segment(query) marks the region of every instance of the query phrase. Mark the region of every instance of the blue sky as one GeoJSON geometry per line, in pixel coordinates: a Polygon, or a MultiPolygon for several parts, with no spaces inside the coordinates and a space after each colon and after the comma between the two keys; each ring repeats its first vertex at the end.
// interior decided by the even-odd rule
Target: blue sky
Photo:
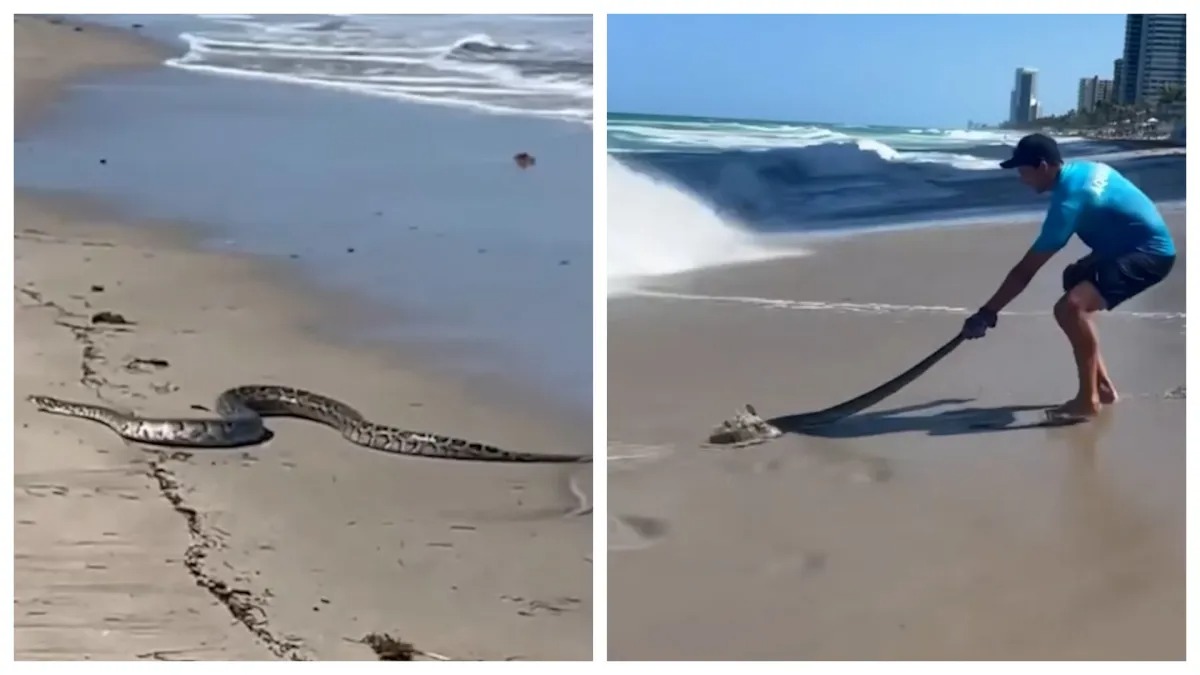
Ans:
{"type": "Polygon", "coordinates": [[[608,17],[608,111],[912,126],[963,127],[969,121],[995,123],[1006,119],[1015,68],[1025,66],[1040,70],[1038,88],[1044,112],[1059,114],[1075,107],[1079,78],[1095,75],[1112,78],[1113,60],[1122,56],[1125,15],[625,15],[608,17]]]}

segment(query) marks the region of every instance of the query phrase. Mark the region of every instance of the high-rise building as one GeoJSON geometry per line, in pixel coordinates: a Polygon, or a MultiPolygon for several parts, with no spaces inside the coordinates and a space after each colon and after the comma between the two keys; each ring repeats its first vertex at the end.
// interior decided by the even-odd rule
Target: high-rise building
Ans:
{"type": "Polygon", "coordinates": [[[1124,58],[1119,58],[1114,60],[1113,67],[1112,92],[1111,101],[1115,103],[1120,103],[1122,96],[1122,81],[1124,66],[1124,58]]]}
{"type": "Polygon", "coordinates": [[[1095,99],[1095,77],[1091,78],[1081,78],[1079,81],[1077,97],[1076,111],[1081,113],[1090,111],[1094,105],[1095,99]]]}
{"type": "Polygon", "coordinates": [[[1143,29],[1144,15],[1137,15],[1129,14],[1126,19],[1123,57],[1120,59],[1122,63],[1121,86],[1119,94],[1119,103],[1126,104],[1132,104],[1136,97],[1136,79],[1143,29]]]}
{"type": "Polygon", "coordinates": [[[1076,111],[1081,113],[1090,112],[1096,109],[1098,103],[1111,101],[1113,81],[1105,79],[1101,79],[1098,75],[1087,78],[1081,78],[1079,84],[1076,111]]]}
{"type": "Polygon", "coordinates": [[[1039,72],[1035,69],[1022,67],[1015,70],[1014,86],[1010,96],[1010,110],[1009,119],[1010,123],[1021,124],[1030,122],[1037,118],[1040,107],[1037,103],[1037,76],[1039,72]]]}
{"type": "Polygon", "coordinates": [[[1128,14],[1127,18],[1120,92],[1120,103],[1155,103],[1165,86],[1172,85],[1183,87],[1186,83],[1186,14],[1128,14]]]}

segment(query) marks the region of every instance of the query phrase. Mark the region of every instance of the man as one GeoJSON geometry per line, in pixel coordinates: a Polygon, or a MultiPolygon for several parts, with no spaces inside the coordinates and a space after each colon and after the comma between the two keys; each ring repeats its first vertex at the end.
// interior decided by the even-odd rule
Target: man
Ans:
{"type": "Polygon", "coordinates": [[[1075,398],[1049,412],[1054,416],[1085,418],[1097,415],[1102,405],[1116,402],[1118,395],[1101,357],[1092,318],[1094,312],[1111,309],[1162,281],[1172,269],[1177,251],[1165,221],[1153,203],[1141,190],[1113,168],[1103,163],[1080,161],[1064,163],[1056,141],[1042,134],[1030,134],[1018,141],[1011,158],[1000,163],[1002,169],[1016,168],[1021,181],[1039,194],[1051,191],[1051,200],[1040,234],[1021,260],[1012,268],[995,294],[964,323],[963,336],[975,340],[997,325],[997,314],[1025,289],[1039,269],[1076,234],[1092,251],[1063,272],[1063,295],[1054,306],[1054,316],[1071,344],[1078,371],[1079,389],[1075,398]]]}

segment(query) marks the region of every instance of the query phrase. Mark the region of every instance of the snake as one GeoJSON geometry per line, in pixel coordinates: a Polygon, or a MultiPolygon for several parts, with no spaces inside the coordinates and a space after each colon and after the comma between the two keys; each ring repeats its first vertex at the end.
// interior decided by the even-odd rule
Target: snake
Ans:
{"type": "Polygon", "coordinates": [[[486,444],[445,435],[404,429],[371,422],[354,408],[340,401],[301,388],[273,385],[245,385],[227,389],[217,397],[215,405],[216,418],[150,418],[122,412],[105,406],[65,400],[43,395],[32,395],[27,398],[41,412],[87,419],[103,424],[125,439],[146,444],[181,447],[224,448],[258,444],[271,437],[263,421],[263,417],[286,416],[306,419],[334,428],[347,440],[357,445],[395,454],[450,459],[507,462],[526,462],[591,463],[591,456],[511,451],[486,444]]]}
{"type": "Polygon", "coordinates": [[[747,404],[745,408],[713,429],[706,445],[741,446],[762,443],[782,435],[782,431],[776,424],[784,426],[790,430],[810,429],[835,423],[873,406],[894,394],[919,377],[952,352],[968,338],[960,333],[915,365],[879,386],[854,398],[822,410],[779,417],[769,422],[759,416],[754,406],[747,404]]]}

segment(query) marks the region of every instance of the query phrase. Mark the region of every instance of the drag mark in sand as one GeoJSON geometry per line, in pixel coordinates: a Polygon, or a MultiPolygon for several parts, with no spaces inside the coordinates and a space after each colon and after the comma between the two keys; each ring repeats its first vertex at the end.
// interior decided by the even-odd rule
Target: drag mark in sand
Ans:
{"type": "Polygon", "coordinates": [[[208,572],[204,563],[209,551],[220,547],[222,543],[218,535],[204,529],[200,515],[195,508],[188,505],[181,494],[181,484],[172,471],[165,466],[165,461],[170,458],[162,451],[156,451],[157,458],[151,461],[149,475],[157,481],[160,491],[173,507],[186,521],[191,541],[185,552],[184,564],[198,584],[226,606],[232,615],[265,644],[272,653],[287,660],[311,660],[303,651],[301,641],[294,638],[279,638],[269,630],[265,607],[266,601],[245,589],[232,587],[208,572]]]}
{"type": "MultiPolygon", "coordinates": [[[[183,499],[180,481],[166,465],[167,461],[187,458],[187,453],[170,453],[154,450],[155,458],[148,463],[147,475],[156,482],[162,495],[186,521],[190,540],[184,556],[184,564],[198,586],[202,587],[227,608],[231,615],[264,643],[273,655],[289,660],[312,660],[296,638],[276,636],[270,629],[265,608],[266,601],[246,589],[233,587],[208,570],[204,563],[209,552],[220,547],[223,541],[218,533],[205,528],[200,513],[183,499]]],[[[95,337],[97,333],[114,330],[129,330],[119,325],[111,326],[100,323],[93,325],[80,324],[70,320],[86,319],[85,315],[70,310],[58,303],[47,299],[34,288],[16,287],[17,291],[30,301],[25,307],[43,307],[56,311],[55,323],[70,329],[76,341],[82,345],[80,365],[80,383],[105,402],[104,388],[129,389],[124,386],[109,382],[95,367],[107,361],[95,337]]]]}
{"type": "MultiPolygon", "coordinates": [[[[684,301],[705,301],[717,303],[742,304],[774,309],[805,311],[834,311],[852,313],[881,314],[894,313],[929,313],[969,315],[976,310],[968,308],[936,305],[906,305],[883,303],[866,303],[811,301],[745,296],[725,296],[687,293],[649,289],[637,289],[628,291],[627,296],[684,301]]],[[[1166,321],[1186,319],[1186,312],[1140,312],[1114,311],[1111,316],[1166,321]]],[[[1015,312],[1004,312],[1005,316],[1049,316],[1051,312],[1015,312]]]]}

